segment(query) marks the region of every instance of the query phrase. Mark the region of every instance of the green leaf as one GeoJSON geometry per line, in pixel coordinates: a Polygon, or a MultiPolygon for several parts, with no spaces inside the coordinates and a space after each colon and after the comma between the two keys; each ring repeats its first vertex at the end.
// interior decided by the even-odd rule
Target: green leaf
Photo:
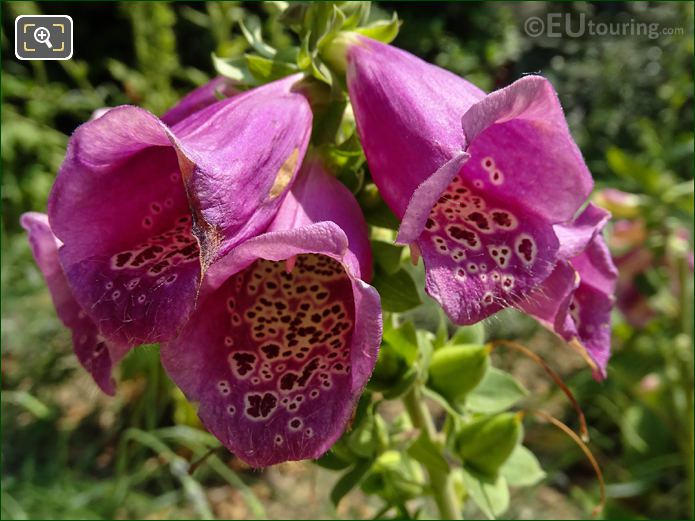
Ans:
{"type": "Polygon", "coordinates": [[[248,68],[245,57],[229,58],[220,58],[213,53],[212,56],[213,65],[215,69],[220,75],[224,76],[244,85],[256,85],[258,82],[251,73],[248,68]]]}
{"type": "Polygon", "coordinates": [[[330,21],[327,26],[325,32],[317,42],[316,49],[321,49],[325,43],[331,40],[333,36],[339,32],[345,22],[346,17],[342,11],[334,4],[330,21]]]}
{"type": "Polygon", "coordinates": [[[346,461],[339,457],[331,450],[325,454],[320,458],[313,462],[317,465],[330,470],[342,470],[349,467],[352,463],[350,461],[346,461]]]}
{"type": "Polygon", "coordinates": [[[377,265],[372,283],[380,294],[382,307],[385,311],[400,312],[409,310],[421,304],[421,300],[414,282],[412,278],[408,272],[402,268],[394,273],[390,274],[380,269],[377,265]]]}
{"type": "Polygon", "coordinates": [[[462,468],[462,477],[468,495],[488,519],[494,519],[504,513],[507,509],[509,505],[509,490],[505,478],[501,475],[494,478],[483,476],[470,469],[462,468]]]}
{"type": "Polygon", "coordinates": [[[398,327],[391,327],[388,323],[384,329],[383,340],[389,344],[406,362],[409,366],[413,364],[417,358],[418,346],[417,332],[413,323],[409,321],[402,324],[398,327]]]}
{"type": "Polygon", "coordinates": [[[493,414],[506,410],[528,394],[528,391],[510,374],[496,368],[491,367],[487,372],[480,384],[468,394],[465,404],[466,408],[474,412],[493,414]]]}
{"type": "Polygon", "coordinates": [[[302,38],[297,57],[297,64],[300,70],[308,70],[312,63],[312,56],[309,47],[311,33],[309,32],[302,38]]]}
{"type": "Polygon", "coordinates": [[[398,33],[401,23],[397,16],[398,15],[394,12],[391,20],[380,20],[368,26],[356,28],[355,31],[370,38],[380,41],[384,43],[389,43],[394,40],[398,33]]]}
{"type": "Polygon", "coordinates": [[[519,444],[512,453],[509,458],[500,469],[500,474],[506,478],[508,485],[513,486],[531,486],[536,484],[545,478],[546,474],[542,469],[535,455],[527,448],[519,444]]]}
{"type": "Polygon", "coordinates": [[[402,247],[382,241],[372,240],[371,245],[375,263],[379,265],[387,274],[392,274],[399,270],[402,247]]]}
{"type": "Polygon", "coordinates": [[[333,18],[333,5],[327,2],[310,2],[304,22],[304,27],[308,27],[312,35],[310,42],[310,49],[315,49],[317,44],[324,36],[328,31],[330,25],[333,18]]]}
{"type": "Polygon", "coordinates": [[[277,51],[269,45],[263,42],[262,35],[262,30],[260,20],[254,16],[246,16],[245,21],[242,19],[239,20],[239,25],[242,32],[247,41],[258,53],[267,58],[273,58],[277,51]]]}
{"type": "Polygon", "coordinates": [[[350,1],[341,6],[341,9],[346,16],[346,19],[343,24],[343,30],[351,30],[361,25],[367,21],[369,17],[371,2],[367,1],[350,1]]]}
{"type": "Polygon", "coordinates": [[[255,55],[245,54],[244,57],[248,69],[254,78],[263,82],[268,82],[285,77],[298,71],[297,66],[293,64],[270,59],[255,55]]]}
{"type": "Polygon", "coordinates": [[[42,419],[48,418],[51,413],[51,409],[38,399],[26,391],[4,391],[1,396],[2,402],[5,403],[11,403],[19,406],[28,411],[37,418],[42,419]]]}
{"type": "Polygon", "coordinates": [[[371,465],[371,461],[367,460],[358,460],[358,461],[353,468],[342,476],[335,485],[330,494],[330,498],[333,505],[337,507],[341,499],[356,486],[357,486],[368,471],[371,465]]]}

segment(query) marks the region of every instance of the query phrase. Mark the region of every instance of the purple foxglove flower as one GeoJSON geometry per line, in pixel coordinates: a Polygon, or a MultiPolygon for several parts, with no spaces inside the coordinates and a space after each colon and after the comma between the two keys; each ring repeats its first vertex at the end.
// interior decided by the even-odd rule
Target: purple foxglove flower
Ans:
{"type": "Polygon", "coordinates": [[[58,315],[62,322],[72,330],[74,350],[82,366],[90,373],[97,384],[105,393],[113,396],[115,389],[111,376],[111,369],[127,352],[129,346],[105,340],[94,323],[75,301],[58,259],[58,250],[61,244],[53,234],[48,223],[48,217],[44,214],[30,212],[22,215],[20,222],[27,232],[34,257],[45,279],[58,315]]]}
{"type": "Polygon", "coordinates": [[[66,156],[48,201],[49,224],[60,242],[59,259],[75,300],[109,341],[130,346],[171,339],[193,309],[203,275],[209,266],[239,243],[265,229],[274,216],[299,167],[309,139],[312,119],[309,104],[302,95],[292,92],[295,76],[213,103],[195,112],[190,112],[211,100],[198,92],[163,118],[174,125],[169,126],[144,109],[130,106],[117,107],[78,128],[70,139],[66,156]]]}
{"type": "Polygon", "coordinates": [[[570,220],[592,189],[592,178],[568,130],[559,101],[549,82],[540,76],[528,76],[488,95],[467,81],[399,49],[359,36],[347,36],[340,45],[346,49],[347,81],[358,129],[372,176],[387,204],[402,221],[397,242],[413,245],[422,255],[426,270],[426,290],[457,324],[472,324],[516,302],[551,273],[558,254],[559,243],[552,225],[570,220]]]}
{"type": "Polygon", "coordinates": [[[371,273],[371,257],[364,218],[352,194],[313,159],[307,162],[266,233],[245,241],[208,270],[200,304],[178,338],[162,345],[161,354],[165,369],[190,400],[199,402],[198,414],[205,426],[230,450],[253,467],[261,467],[285,461],[320,457],[338,438],[346,426],[356,402],[374,368],[382,333],[379,293],[363,281],[371,273]]]}
{"type": "Polygon", "coordinates": [[[531,315],[583,353],[587,354],[594,368],[594,376],[598,379],[605,379],[607,362],[610,355],[610,317],[615,299],[614,295],[618,273],[601,233],[603,227],[610,217],[610,213],[590,203],[583,212],[569,225],[557,225],[555,229],[560,241],[559,260],[551,274],[532,292],[517,305],[520,309],[531,315]]]}

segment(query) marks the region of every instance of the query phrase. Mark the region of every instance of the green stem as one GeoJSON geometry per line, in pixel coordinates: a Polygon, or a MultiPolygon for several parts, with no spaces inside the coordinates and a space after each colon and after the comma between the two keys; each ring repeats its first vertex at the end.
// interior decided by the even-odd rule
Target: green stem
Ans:
{"type": "MultiPolygon", "coordinates": [[[[453,485],[450,472],[443,472],[440,468],[424,465],[429,475],[432,492],[440,514],[440,519],[462,520],[461,509],[453,485]]],[[[440,446],[438,439],[438,434],[433,422],[429,411],[423,399],[419,388],[416,383],[403,397],[403,402],[414,426],[420,430],[433,444],[440,446]]]]}

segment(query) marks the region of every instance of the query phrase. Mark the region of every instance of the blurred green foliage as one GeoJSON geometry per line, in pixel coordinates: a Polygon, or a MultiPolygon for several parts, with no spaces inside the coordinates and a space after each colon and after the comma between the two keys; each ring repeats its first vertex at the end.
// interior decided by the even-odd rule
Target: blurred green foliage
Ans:
{"type": "MultiPolygon", "coordinates": [[[[264,517],[264,508],[249,487],[264,476],[245,472],[211,435],[199,430],[194,412],[160,369],[155,346],[139,348],[125,360],[117,398],[101,398],[72,355],[69,334],[60,324],[17,222],[22,211],[43,209],[70,133],[100,107],[132,102],[159,113],[213,74],[212,54],[232,60],[250,49],[239,24],[257,17],[267,43],[278,49],[296,41],[277,21],[277,3],[47,3],[15,2],[2,4],[2,518],[216,517],[207,489],[225,484],[240,492],[249,517],[264,517]],[[65,62],[18,62],[13,56],[14,16],[40,13],[70,14],[75,22],[75,59],[65,62]]],[[[504,86],[528,71],[548,76],[557,88],[573,133],[597,181],[597,189],[616,188],[639,195],[632,209],[617,204],[610,242],[617,256],[646,251],[647,262],[620,272],[625,295],[642,306],[643,318],[616,311],[614,323],[614,355],[605,384],[594,383],[586,369],[560,368],[585,408],[593,443],[609,487],[604,517],[687,518],[692,517],[693,467],[692,239],[693,235],[693,7],[691,3],[494,3],[450,3],[425,7],[405,2],[382,2],[371,9],[385,19],[395,10],[404,23],[394,44],[462,75],[486,90],[504,86]],[[685,29],[685,36],[532,38],[523,33],[524,20],[551,12],[582,14],[595,21],[643,20],[685,29]]],[[[572,442],[540,425],[527,425],[525,443],[540,458],[546,477],[525,452],[511,454],[541,483],[537,485],[566,494],[576,511],[588,516],[597,487],[588,464],[572,442]]],[[[394,498],[418,496],[423,479],[393,447],[384,447],[364,484],[394,498]],[[408,482],[393,479],[411,472],[408,482]]],[[[508,311],[485,323],[489,336],[523,338],[528,346],[545,352],[552,364],[560,347],[530,321],[508,311]]],[[[468,398],[467,406],[489,407],[489,385],[505,385],[512,404],[526,393],[496,368],[468,398]]],[[[470,494],[510,499],[495,481],[484,484],[465,472],[459,479],[470,494]]],[[[533,390],[532,403],[555,406],[553,413],[572,424],[573,415],[552,389],[533,390]]],[[[422,272],[400,264],[387,247],[378,246],[383,273],[394,279],[408,271],[418,280],[422,272]]],[[[532,494],[515,496],[507,516],[543,515],[532,494]]],[[[422,295],[424,304],[406,314],[419,327],[437,331],[430,300],[422,295]]],[[[344,442],[360,451],[365,434],[356,427],[344,442]]],[[[503,367],[529,385],[511,357],[498,357],[503,367]]],[[[381,224],[390,220],[376,209],[367,218],[381,224]]],[[[376,419],[367,432],[378,439],[383,429],[376,419]]],[[[502,468],[503,478],[510,483],[524,478],[502,468]]],[[[397,419],[388,428],[395,432],[409,428],[397,419]]],[[[356,464],[352,478],[363,478],[367,470],[356,464]]],[[[473,501],[467,508],[467,517],[479,516],[473,501]]],[[[369,198],[369,185],[359,194],[363,203],[369,198]]],[[[336,516],[328,506],[316,516],[336,516]]],[[[549,515],[563,517],[566,512],[556,508],[549,515]]]]}

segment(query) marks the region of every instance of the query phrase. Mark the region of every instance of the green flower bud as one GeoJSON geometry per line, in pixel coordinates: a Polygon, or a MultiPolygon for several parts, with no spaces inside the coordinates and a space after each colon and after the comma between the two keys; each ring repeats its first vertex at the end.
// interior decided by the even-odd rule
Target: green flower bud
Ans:
{"type": "Polygon", "coordinates": [[[475,470],[488,475],[496,474],[501,465],[507,460],[523,436],[523,427],[521,421],[523,414],[507,412],[492,416],[488,416],[477,419],[463,426],[457,434],[455,446],[458,454],[467,466],[475,470]]]}
{"type": "Polygon", "coordinates": [[[362,483],[361,487],[363,491],[369,494],[377,494],[387,501],[393,503],[402,502],[422,495],[423,489],[424,477],[418,467],[396,450],[389,450],[380,455],[375,461],[368,475],[362,483]]]}
{"type": "Polygon", "coordinates": [[[457,328],[452,337],[449,343],[454,344],[483,344],[485,341],[485,326],[480,322],[472,325],[457,328]]]}
{"type": "Polygon", "coordinates": [[[466,395],[479,384],[488,369],[490,346],[467,344],[465,345],[447,345],[435,351],[430,360],[428,385],[454,404],[463,401],[466,395]]]}

